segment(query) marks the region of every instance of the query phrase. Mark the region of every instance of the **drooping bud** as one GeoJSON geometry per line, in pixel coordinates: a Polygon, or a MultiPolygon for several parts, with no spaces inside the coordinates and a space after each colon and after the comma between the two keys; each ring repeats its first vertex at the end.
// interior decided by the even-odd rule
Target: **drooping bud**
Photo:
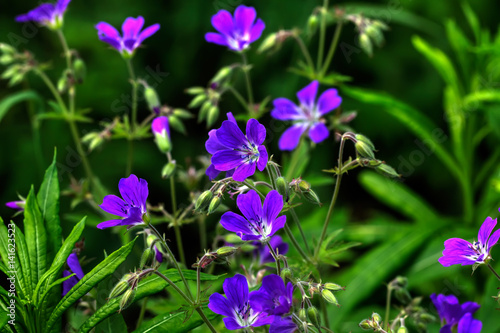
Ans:
{"type": "Polygon", "coordinates": [[[329,290],[327,289],[323,289],[321,292],[322,297],[328,302],[337,306],[337,307],[341,307],[340,306],[336,298],[333,293],[329,290]]]}
{"type": "Polygon", "coordinates": [[[208,190],[206,190],[199,196],[195,204],[195,210],[200,212],[204,210],[210,203],[213,196],[213,195],[212,191],[208,190]]]}
{"type": "Polygon", "coordinates": [[[150,266],[154,261],[155,255],[155,251],[149,247],[147,248],[146,248],[141,257],[140,263],[140,267],[142,268],[146,266],[150,266]]]}
{"type": "Polygon", "coordinates": [[[149,110],[158,114],[161,107],[161,104],[157,93],[154,88],[148,85],[145,85],[144,90],[144,97],[147,103],[149,110]]]}
{"type": "Polygon", "coordinates": [[[382,321],[382,317],[377,313],[373,313],[372,316],[372,320],[377,323],[380,323],[382,321]]]}
{"type": "Polygon", "coordinates": [[[193,116],[189,111],[182,109],[181,109],[178,108],[173,110],[173,115],[179,118],[184,119],[189,119],[193,117],[193,116]]]}
{"type": "Polygon", "coordinates": [[[207,101],[207,97],[205,94],[202,94],[198,95],[194,98],[193,98],[188,106],[188,108],[196,108],[200,106],[206,99],[207,101]]]}
{"type": "Polygon", "coordinates": [[[156,142],[159,149],[164,153],[171,151],[172,147],[170,139],[170,133],[168,117],[164,116],[161,116],[154,119],[151,126],[153,134],[155,135],[156,142]]]}
{"type": "Polygon", "coordinates": [[[371,57],[373,54],[373,47],[371,41],[369,37],[366,33],[361,33],[359,36],[359,44],[361,48],[365,53],[371,57]]]}
{"type": "Polygon", "coordinates": [[[134,299],[136,292],[136,290],[134,289],[129,289],[124,293],[120,302],[120,307],[119,311],[121,311],[131,305],[134,299]]]}
{"type": "Polygon", "coordinates": [[[211,200],[209,205],[207,214],[210,214],[214,212],[219,206],[222,200],[220,195],[215,195],[211,200]]]}
{"type": "Polygon", "coordinates": [[[395,178],[400,178],[401,176],[402,175],[398,174],[396,170],[390,166],[386,164],[379,164],[375,169],[376,171],[384,176],[395,178]]]}
{"type": "Polygon", "coordinates": [[[278,192],[282,195],[286,202],[289,198],[289,186],[288,182],[284,179],[285,178],[281,176],[276,179],[276,184],[278,192]]]}
{"type": "Polygon", "coordinates": [[[299,311],[299,314],[298,315],[300,320],[302,321],[306,321],[307,319],[306,309],[302,307],[301,307],[299,311]]]}
{"type": "Polygon", "coordinates": [[[356,134],[355,137],[356,140],[355,147],[359,155],[363,157],[368,158],[374,159],[375,158],[374,153],[375,148],[372,142],[365,136],[360,134],[356,134]]]}
{"type": "Polygon", "coordinates": [[[225,66],[220,69],[212,79],[210,82],[213,83],[219,83],[229,76],[231,74],[233,67],[229,66],[225,66]]]}
{"type": "Polygon", "coordinates": [[[85,80],[86,72],[86,66],[84,61],[80,58],[76,58],[73,64],[74,77],[77,83],[79,84],[83,83],[84,78],[85,80]]]}
{"type": "Polygon", "coordinates": [[[311,189],[311,185],[306,181],[305,180],[301,180],[298,185],[299,189],[304,192],[309,191],[311,189]]]}
{"type": "Polygon", "coordinates": [[[365,319],[359,323],[360,328],[361,328],[365,330],[373,329],[372,328],[371,321],[369,319],[365,319]]]}
{"type": "Polygon", "coordinates": [[[320,206],[322,205],[320,200],[316,193],[311,189],[309,191],[303,192],[303,195],[305,199],[311,203],[316,204],[320,206]]]}
{"type": "Polygon", "coordinates": [[[220,257],[227,257],[233,255],[238,249],[238,248],[230,246],[224,246],[226,247],[222,247],[216,250],[217,255],[220,257]]]}
{"type": "Polygon", "coordinates": [[[336,291],[345,290],[345,288],[339,285],[334,283],[328,283],[330,282],[324,284],[324,286],[325,288],[332,291],[336,291]]]}
{"type": "Polygon", "coordinates": [[[132,274],[127,274],[122,277],[122,278],[114,287],[108,297],[110,299],[116,298],[117,297],[123,294],[130,286],[130,279],[132,276],[132,274]]]}
{"type": "Polygon", "coordinates": [[[68,89],[69,85],[69,74],[68,70],[65,70],[59,79],[57,83],[57,90],[61,93],[65,92],[68,89]]]}
{"type": "Polygon", "coordinates": [[[181,133],[185,135],[187,134],[186,129],[183,123],[178,117],[174,115],[170,115],[168,118],[169,120],[169,124],[172,128],[181,133]]]}
{"type": "Polygon", "coordinates": [[[220,111],[218,106],[213,105],[208,109],[207,122],[207,126],[210,127],[214,124],[217,119],[218,119],[220,111]]]}
{"type": "Polygon", "coordinates": [[[0,64],[4,65],[8,65],[12,63],[14,61],[14,57],[12,55],[8,54],[2,54],[4,55],[0,56],[0,64]]]}
{"type": "Polygon", "coordinates": [[[162,178],[167,179],[171,177],[174,173],[176,169],[176,162],[174,161],[172,161],[168,163],[163,167],[161,175],[162,175],[162,178]]]}
{"type": "Polygon", "coordinates": [[[426,313],[422,313],[421,315],[420,313],[419,320],[420,320],[426,323],[430,323],[436,321],[436,319],[433,315],[426,313]]]}
{"type": "Polygon", "coordinates": [[[312,306],[307,309],[307,313],[309,320],[316,328],[321,329],[321,320],[319,312],[316,307],[312,306]]]}
{"type": "Polygon", "coordinates": [[[186,93],[192,95],[197,95],[201,94],[205,92],[205,88],[201,87],[192,87],[185,90],[186,93]]]}
{"type": "Polygon", "coordinates": [[[307,24],[308,32],[309,37],[311,37],[316,31],[318,27],[318,20],[319,22],[318,15],[316,14],[311,14],[313,15],[309,16],[307,24]]]}
{"type": "Polygon", "coordinates": [[[409,332],[407,328],[405,327],[400,327],[399,329],[398,327],[397,333],[407,333],[409,332]]]}
{"type": "Polygon", "coordinates": [[[266,37],[260,45],[257,51],[257,53],[262,53],[275,46],[277,38],[277,33],[272,33],[266,37]]]}
{"type": "Polygon", "coordinates": [[[397,288],[394,292],[396,299],[398,299],[398,301],[405,305],[410,303],[412,299],[412,298],[407,289],[405,288],[397,288]]]}

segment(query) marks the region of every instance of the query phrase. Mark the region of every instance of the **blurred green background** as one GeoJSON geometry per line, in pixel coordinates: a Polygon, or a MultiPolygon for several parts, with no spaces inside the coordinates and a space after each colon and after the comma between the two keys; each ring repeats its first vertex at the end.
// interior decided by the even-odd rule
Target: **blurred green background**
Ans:
{"type": "MultiPolygon", "coordinates": [[[[146,41],[133,60],[138,77],[145,77],[154,70],[169,74],[160,78],[156,87],[162,102],[171,106],[185,108],[191,99],[183,92],[188,87],[205,85],[220,67],[240,61],[239,57],[222,47],[204,42],[204,33],[213,31],[209,18],[221,8],[231,9],[244,2],[238,0],[182,1],[87,1],[73,0],[65,17],[64,31],[70,48],[77,50],[86,63],[88,72],[85,83],[77,88],[77,106],[92,109],[93,124],[80,125],[81,135],[97,128],[100,120],[110,120],[128,108],[122,98],[130,93],[126,65],[117,52],[98,40],[94,25],[102,20],[119,28],[126,17],[143,15],[146,26],[156,23],[161,25],[160,31],[146,41]]],[[[348,58],[338,49],[331,69],[353,78],[353,85],[386,92],[422,111],[441,128],[446,129],[442,106],[443,82],[431,65],[411,45],[411,36],[418,34],[434,46],[451,53],[444,31],[445,18],[453,18],[468,36],[472,34],[457,1],[427,1],[391,0],[370,2],[374,9],[364,12],[367,16],[376,15],[390,26],[384,47],[376,50],[371,58],[362,53],[354,53],[348,58]],[[405,13],[412,13],[408,20],[405,13]]],[[[0,180],[2,187],[0,194],[0,215],[7,219],[12,213],[2,203],[16,199],[16,192],[26,196],[31,184],[39,184],[44,171],[35,167],[30,123],[25,105],[21,104],[12,109],[0,123],[0,180]]],[[[385,112],[345,97],[341,109],[358,111],[358,116],[351,124],[356,131],[369,137],[378,149],[377,157],[384,160],[402,174],[411,152],[420,148],[415,142],[416,138],[404,127],[385,112]]],[[[50,64],[49,76],[56,81],[64,65],[61,48],[55,35],[47,29],[31,30],[14,21],[14,17],[35,7],[38,3],[33,1],[4,3],[0,16],[0,42],[12,43],[19,42],[18,49],[32,51],[38,60],[50,64]]],[[[252,74],[256,99],[284,97],[296,100],[295,92],[310,82],[287,71],[301,57],[295,44],[287,42],[279,53],[268,56],[250,51],[249,58],[253,65],[252,74]]],[[[423,197],[442,215],[458,216],[462,210],[458,184],[434,155],[430,155],[402,181],[423,197]]],[[[403,219],[400,215],[377,201],[360,186],[355,171],[344,177],[338,207],[340,212],[333,220],[339,225],[377,219],[381,221],[403,219]]],[[[321,1],[288,0],[284,1],[247,1],[243,3],[256,7],[258,15],[266,24],[264,36],[279,29],[302,28],[315,7],[321,5],[321,1]]],[[[136,143],[133,173],[148,180],[150,188],[149,201],[153,204],[170,202],[168,183],[161,179],[160,171],[165,161],[151,139],[136,143]]],[[[125,175],[126,141],[109,141],[88,156],[94,170],[110,193],[117,193],[118,180],[125,175]]],[[[56,121],[43,121],[41,130],[45,166],[49,165],[54,147],[58,149],[58,162],[70,166],[72,177],[83,177],[83,167],[71,167],[74,148],[67,124],[56,121]]],[[[188,137],[173,131],[173,157],[183,166],[205,152],[204,145],[208,130],[194,118],[187,122],[188,137]]],[[[471,290],[484,290],[481,286],[472,289],[469,269],[442,271],[446,278],[420,287],[418,281],[410,281],[416,292],[427,293],[437,292],[458,293],[461,301],[472,298],[471,290]]],[[[119,236],[87,227],[86,232],[86,257],[101,257],[103,248],[109,252],[118,247],[119,236]]],[[[333,167],[337,157],[337,143],[331,139],[314,148],[308,174],[319,175],[321,170],[333,167]]],[[[482,1],[471,3],[483,27],[496,34],[498,23],[498,1],[482,1]]],[[[267,114],[261,121],[268,129],[268,151],[280,159],[277,140],[286,126],[273,121],[267,114]]],[[[232,97],[228,95],[222,101],[220,123],[225,112],[231,111],[236,114],[244,112],[232,97]]],[[[182,228],[185,244],[197,244],[198,231],[190,225],[182,228]]],[[[343,30],[341,41],[354,45],[357,37],[351,24],[343,30]]],[[[44,96],[49,96],[49,92],[34,75],[30,75],[30,85],[44,96]]],[[[328,202],[333,186],[324,186],[316,189],[323,202],[328,202]]],[[[370,301],[383,306],[384,285],[380,285],[370,301]],[[381,301],[372,301],[380,295],[381,301]]],[[[5,81],[0,81],[0,99],[23,87],[7,88],[5,81]]],[[[189,204],[187,191],[179,184],[181,204],[189,204]]],[[[149,112],[144,102],[139,107],[139,119],[146,117],[149,112]]],[[[61,209],[64,215],[69,213],[69,199],[63,199],[61,209]]],[[[359,2],[331,2],[334,6],[356,6],[359,2]]],[[[188,255],[188,262],[193,262],[200,249],[194,248],[188,255]]],[[[87,208],[83,203],[71,215],[85,214],[87,208]]],[[[208,219],[208,231],[216,226],[218,216],[208,219]]],[[[357,315],[360,320],[372,313],[363,307],[357,315]]],[[[311,206],[299,208],[299,214],[307,218],[311,206]]],[[[347,266],[357,257],[351,256],[339,260],[347,266]]],[[[477,227],[490,212],[479,212],[477,227]]],[[[318,36],[310,41],[314,58],[318,36]]],[[[63,220],[65,231],[70,228],[72,221],[68,218],[63,220]]],[[[70,185],[67,173],[62,181],[62,189],[70,185]]],[[[485,145],[480,152],[485,158],[491,153],[485,145]]],[[[473,279],[480,280],[486,270],[481,270],[473,279]]],[[[407,274],[404,263],[398,271],[407,274]]],[[[173,232],[164,229],[169,237],[173,240],[173,232]]],[[[413,261],[417,254],[413,253],[406,260],[413,261]]],[[[330,26],[327,32],[330,37],[334,28],[330,26]]],[[[444,269],[435,262],[435,270],[444,269]]],[[[244,88],[241,79],[236,86],[244,88]]],[[[325,216],[326,206],[319,215],[325,216]]]]}

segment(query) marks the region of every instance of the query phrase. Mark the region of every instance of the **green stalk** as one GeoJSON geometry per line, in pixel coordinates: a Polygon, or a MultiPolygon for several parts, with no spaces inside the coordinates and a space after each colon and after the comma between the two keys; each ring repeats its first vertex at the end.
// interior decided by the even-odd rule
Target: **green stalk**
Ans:
{"type": "Polygon", "coordinates": [[[141,308],[138,320],[136,325],[136,329],[138,329],[142,323],[143,321],[146,310],[146,306],[148,301],[148,297],[145,297],[141,306],[141,308]]]}
{"type": "Polygon", "coordinates": [[[243,67],[242,67],[245,77],[247,92],[248,104],[248,108],[250,112],[250,115],[252,115],[253,111],[254,104],[252,87],[250,78],[248,65],[247,58],[244,52],[241,52],[242,59],[243,63],[243,67]]]}
{"type": "Polygon", "coordinates": [[[248,104],[243,97],[234,87],[230,86],[226,89],[231,92],[241,105],[244,108],[249,110],[250,111],[248,104]]]}
{"type": "Polygon", "coordinates": [[[198,313],[202,319],[208,327],[212,333],[217,333],[217,331],[213,326],[209,320],[205,315],[200,307],[196,307],[195,309],[198,313]]]}
{"type": "Polygon", "coordinates": [[[276,263],[277,275],[280,275],[281,273],[280,263],[277,255],[275,251],[270,244],[269,240],[268,240],[265,242],[270,251],[271,254],[276,263]]]}
{"type": "Polygon", "coordinates": [[[318,46],[317,65],[317,72],[320,73],[322,66],[323,57],[325,40],[326,26],[326,15],[328,8],[328,0],[324,0],[323,6],[321,9],[321,16],[319,44],[318,46]]]}
{"type": "Polygon", "coordinates": [[[495,276],[500,282],[500,276],[494,269],[490,264],[491,263],[486,263],[487,266],[490,270],[495,276]]]}
{"type": "MultiPolygon", "coordinates": [[[[171,202],[172,206],[172,216],[177,245],[178,250],[181,261],[185,267],[187,267],[186,262],[183,246],[179,223],[177,212],[177,205],[176,198],[175,183],[173,175],[170,179],[171,202]]],[[[169,162],[172,162],[172,158],[170,152],[167,152],[167,157],[169,162]]]]}
{"type": "Polygon", "coordinates": [[[134,138],[137,125],[137,91],[138,86],[132,64],[130,59],[126,59],[127,67],[132,85],[132,106],[131,125],[130,123],[131,128],[128,139],[129,141],[128,154],[126,170],[126,177],[132,172],[133,158],[133,142],[132,142],[134,138]]]}
{"type": "Polygon", "coordinates": [[[337,24],[336,29],[334,33],[333,39],[330,45],[330,47],[327,56],[320,73],[320,77],[322,77],[325,75],[332,60],[338,44],[340,34],[343,26],[343,22],[339,20],[337,24]]]}
{"type": "Polygon", "coordinates": [[[323,241],[325,239],[328,227],[331,217],[339,192],[342,175],[342,165],[343,151],[345,143],[344,136],[341,139],[339,151],[338,166],[339,173],[338,174],[334,191],[327,215],[325,219],[321,235],[314,254],[314,258],[317,260],[318,255],[323,241]]]}
{"type": "Polygon", "coordinates": [[[384,322],[386,326],[387,329],[389,329],[389,323],[390,311],[391,299],[392,289],[389,285],[387,288],[386,298],[386,302],[385,317],[384,322]]]}
{"type": "Polygon", "coordinates": [[[311,251],[309,247],[307,239],[304,233],[299,219],[293,207],[288,211],[290,211],[292,218],[292,219],[295,223],[300,233],[306,248],[308,255],[311,255],[311,251]]]}
{"type": "Polygon", "coordinates": [[[305,59],[308,66],[314,74],[314,77],[312,78],[316,78],[315,69],[315,67],[312,59],[310,54],[301,37],[297,35],[294,34],[293,36],[299,46],[300,49],[305,59]]]}

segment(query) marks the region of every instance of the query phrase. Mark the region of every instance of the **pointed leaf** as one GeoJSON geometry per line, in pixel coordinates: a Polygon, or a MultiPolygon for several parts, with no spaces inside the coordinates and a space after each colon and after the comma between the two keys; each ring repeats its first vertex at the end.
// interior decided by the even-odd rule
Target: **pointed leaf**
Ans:
{"type": "Polygon", "coordinates": [[[15,104],[25,101],[30,100],[34,100],[37,104],[40,109],[43,105],[43,101],[36,91],[28,90],[24,91],[17,92],[6,97],[1,100],[0,105],[0,121],[15,104]]]}

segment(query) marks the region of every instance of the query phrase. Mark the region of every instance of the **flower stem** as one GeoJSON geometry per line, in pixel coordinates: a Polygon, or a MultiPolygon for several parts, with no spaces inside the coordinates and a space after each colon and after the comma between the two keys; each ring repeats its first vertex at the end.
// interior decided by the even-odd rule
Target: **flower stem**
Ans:
{"type": "Polygon", "coordinates": [[[321,14],[320,33],[317,60],[317,72],[320,73],[322,66],[323,57],[325,40],[326,26],[326,14],[328,7],[328,0],[324,0],[323,5],[321,9],[321,14]]]}
{"type": "MultiPolygon", "coordinates": [[[[179,220],[177,214],[177,204],[176,200],[175,181],[173,175],[170,179],[171,202],[172,204],[172,214],[174,229],[176,237],[176,241],[180,259],[183,265],[187,268],[186,261],[183,246],[179,223],[179,220]]],[[[172,158],[170,152],[167,152],[167,157],[169,162],[172,162],[172,158]]]]}
{"type": "Polygon", "coordinates": [[[226,89],[231,92],[241,105],[243,107],[246,109],[248,109],[248,104],[243,97],[234,87],[230,86],[226,89]]]}
{"type": "Polygon", "coordinates": [[[200,307],[196,307],[195,309],[199,314],[202,319],[208,327],[212,333],[217,333],[217,331],[213,326],[209,320],[205,315],[200,307]]]}
{"type": "Polygon", "coordinates": [[[247,92],[248,104],[248,108],[250,115],[252,115],[254,108],[253,110],[254,105],[253,94],[251,82],[249,73],[249,69],[248,65],[247,58],[244,52],[241,52],[241,54],[243,62],[243,66],[242,68],[245,76],[247,92]]]}
{"type": "Polygon", "coordinates": [[[297,35],[294,34],[293,36],[299,46],[300,49],[305,59],[308,66],[309,67],[310,67],[312,72],[314,73],[315,71],[314,64],[310,54],[301,37],[297,35]]]}
{"type": "Polygon", "coordinates": [[[193,305],[193,303],[192,299],[185,294],[178,286],[167,277],[157,270],[153,270],[152,272],[157,275],[171,285],[178,293],[182,298],[184,298],[189,305],[193,305]]]}
{"type": "Polygon", "coordinates": [[[281,273],[280,263],[277,255],[275,251],[271,245],[269,241],[270,240],[266,240],[265,242],[270,251],[271,254],[276,263],[277,275],[280,275],[281,273]]]}
{"type": "Polygon", "coordinates": [[[132,107],[131,122],[130,126],[131,126],[129,135],[128,140],[129,140],[128,155],[126,170],[127,177],[132,171],[133,157],[133,138],[134,138],[137,125],[137,91],[138,86],[132,64],[131,59],[126,59],[127,67],[132,85],[132,107]]]}
{"type": "Polygon", "coordinates": [[[143,321],[146,310],[146,306],[148,301],[148,297],[145,297],[141,306],[141,308],[138,320],[136,325],[136,329],[138,329],[142,323],[143,321]]]}
{"type": "Polygon", "coordinates": [[[387,329],[389,329],[389,325],[390,309],[391,301],[392,289],[389,285],[387,288],[386,298],[386,302],[385,317],[384,322],[387,329]]]}
{"type": "Polygon", "coordinates": [[[321,235],[314,254],[314,258],[317,260],[322,243],[326,236],[328,225],[330,221],[331,217],[339,192],[342,175],[342,168],[343,150],[345,143],[345,139],[343,136],[341,139],[339,151],[338,166],[339,173],[338,173],[335,187],[334,191],[327,215],[325,219],[321,235]]]}
{"type": "Polygon", "coordinates": [[[61,44],[63,48],[65,58],[66,58],[67,67],[70,71],[72,69],[71,62],[71,53],[70,51],[64,35],[61,29],[58,29],[56,32],[60,40],[61,44]]]}
{"type": "Polygon", "coordinates": [[[340,19],[337,24],[336,29],[334,33],[333,39],[330,45],[330,47],[326,58],[320,73],[320,77],[323,77],[326,73],[335,53],[338,43],[340,34],[343,26],[343,23],[340,19]]]}
{"type": "Polygon", "coordinates": [[[490,264],[490,263],[485,264],[487,265],[487,266],[499,281],[500,281],[500,276],[494,269],[490,264]]]}
{"type": "Polygon", "coordinates": [[[300,233],[306,248],[308,255],[311,255],[311,251],[308,244],[307,239],[302,229],[300,221],[293,207],[292,209],[291,207],[290,211],[292,218],[292,219],[295,223],[300,233]]]}

